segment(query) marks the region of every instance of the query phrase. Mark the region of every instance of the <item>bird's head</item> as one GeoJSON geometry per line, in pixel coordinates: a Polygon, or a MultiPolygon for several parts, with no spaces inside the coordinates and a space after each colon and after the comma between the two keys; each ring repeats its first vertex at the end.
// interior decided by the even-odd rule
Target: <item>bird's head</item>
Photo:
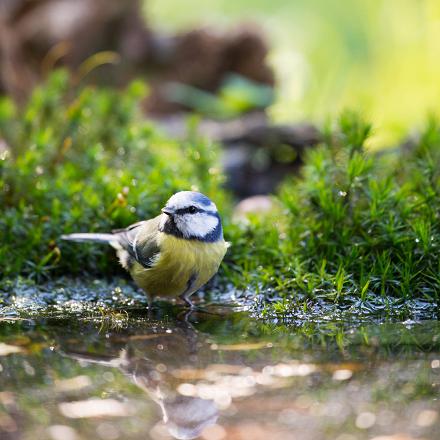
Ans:
{"type": "Polygon", "coordinates": [[[173,195],[168,201],[162,211],[162,218],[160,224],[161,231],[181,238],[199,240],[205,242],[213,242],[223,239],[221,220],[215,204],[206,196],[198,192],[190,191],[182,191],[173,195]]]}

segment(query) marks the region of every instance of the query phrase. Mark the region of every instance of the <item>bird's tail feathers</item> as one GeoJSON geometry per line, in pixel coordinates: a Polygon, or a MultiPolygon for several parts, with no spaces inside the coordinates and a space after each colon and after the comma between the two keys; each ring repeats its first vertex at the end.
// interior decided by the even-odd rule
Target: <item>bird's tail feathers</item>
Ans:
{"type": "Polygon", "coordinates": [[[72,233],[74,234],[61,235],[61,239],[66,240],[80,242],[98,242],[107,243],[116,242],[117,240],[114,234],[104,233],[72,233]]]}

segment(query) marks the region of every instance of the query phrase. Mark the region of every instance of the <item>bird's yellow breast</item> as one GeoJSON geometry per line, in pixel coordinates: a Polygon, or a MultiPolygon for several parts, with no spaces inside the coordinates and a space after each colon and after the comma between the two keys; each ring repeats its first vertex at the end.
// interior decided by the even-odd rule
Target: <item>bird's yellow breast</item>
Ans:
{"type": "Polygon", "coordinates": [[[187,290],[189,280],[192,280],[191,288],[188,294],[193,293],[205,284],[216,273],[229,245],[223,240],[212,243],[207,243],[196,240],[187,240],[163,233],[159,233],[158,242],[161,252],[151,268],[145,268],[136,262],[130,270],[131,275],[137,284],[150,295],[157,296],[178,296],[187,290]]]}

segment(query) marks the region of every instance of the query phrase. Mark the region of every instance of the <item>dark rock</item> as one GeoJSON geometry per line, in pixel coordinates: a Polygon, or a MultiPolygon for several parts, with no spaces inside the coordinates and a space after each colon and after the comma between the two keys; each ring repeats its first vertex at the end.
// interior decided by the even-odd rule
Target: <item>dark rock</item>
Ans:
{"type": "MultiPolygon", "coordinates": [[[[264,112],[254,112],[235,119],[224,121],[202,120],[198,127],[198,134],[220,143],[224,146],[223,155],[223,167],[227,176],[226,186],[230,189],[240,198],[261,194],[267,194],[273,192],[285,177],[290,174],[296,173],[302,162],[302,157],[305,150],[321,142],[321,135],[317,128],[310,124],[297,124],[289,125],[271,124],[264,112]]],[[[187,123],[185,115],[179,114],[155,120],[171,136],[178,138],[185,138],[187,129],[187,123]]]]}
{"type": "Polygon", "coordinates": [[[247,127],[243,126],[240,133],[230,133],[221,139],[225,148],[224,157],[224,168],[228,177],[227,186],[241,198],[273,192],[287,175],[297,172],[298,168],[302,163],[302,155],[305,149],[317,144],[320,140],[320,135],[316,127],[309,124],[283,125],[273,125],[261,122],[247,127]]]}

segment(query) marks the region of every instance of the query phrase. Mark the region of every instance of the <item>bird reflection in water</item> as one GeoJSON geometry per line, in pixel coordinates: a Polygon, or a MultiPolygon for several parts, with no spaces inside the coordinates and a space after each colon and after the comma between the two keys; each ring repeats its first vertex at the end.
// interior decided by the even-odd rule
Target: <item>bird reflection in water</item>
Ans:
{"type": "Polygon", "coordinates": [[[106,354],[102,355],[78,349],[77,340],[74,348],[71,342],[59,341],[61,351],[67,356],[83,363],[92,363],[120,369],[134,383],[149,395],[151,399],[159,405],[162,411],[164,423],[169,433],[176,439],[193,439],[199,436],[206,427],[216,423],[218,416],[218,409],[214,401],[191,396],[184,396],[178,393],[176,389],[179,383],[174,374],[177,370],[186,371],[196,371],[202,367],[203,360],[209,358],[210,352],[209,344],[203,343],[200,336],[185,317],[172,323],[161,321],[144,323],[137,328],[131,328],[129,333],[123,335],[119,332],[110,332],[106,349],[106,354]]]}

